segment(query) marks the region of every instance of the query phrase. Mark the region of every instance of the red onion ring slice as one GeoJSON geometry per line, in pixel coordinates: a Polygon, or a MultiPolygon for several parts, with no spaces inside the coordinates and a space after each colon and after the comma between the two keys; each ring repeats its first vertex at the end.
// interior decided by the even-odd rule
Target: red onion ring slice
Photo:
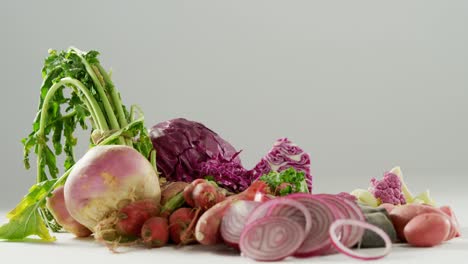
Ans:
{"type": "Polygon", "coordinates": [[[259,219],[246,226],[241,235],[239,245],[242,255],[260,261],[274,261],[281,260],[293,254],[300,246],[305,236],[303,226],[295,221],[285,217],[272,216],[259,219]]]}
{"type": "Polygon", "coordinates": [[[351,219],[338,219],[332,223],[329,229],[329,235],[333,246],[340,252],[350,257],[362,260],[374,260],[382,258],[389,254],[392,248],[392,243],[389,237],[383,230],[376,226],[363,221],[351,219]],[[352,250],[344,245],[340,240],[337,235],[337,229],[346,225],[358,226],[362,228],[371,230],[377,234],[384,240],[385,244],[384,250],[381,254],[377,255],[372,255],[360,254],[352,250]]]}

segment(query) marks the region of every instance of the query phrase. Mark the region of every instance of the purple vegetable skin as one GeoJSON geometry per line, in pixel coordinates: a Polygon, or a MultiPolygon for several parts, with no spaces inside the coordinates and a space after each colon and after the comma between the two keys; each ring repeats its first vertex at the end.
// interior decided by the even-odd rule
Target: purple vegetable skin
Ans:
{"type": "Polygon", "coordinates": [[[150,136],[154,147],[157,153],[157,166],[163,176],[169,181],[181,181],[190,182],[197,178],[204,177],[200,173],[200,165],[204,162],[220,156],[225,159],[234,161],[240,164],[240,160],[236,155],[237,152],[233,146],[223,139],[217,134],[200,123],[181,118],[178,118],[159,123],[152,127],[150,131],[150,136]]]}
{"type": "MultiPolygon", "coordinates": [[[[211,176],[216,183],[220,186],[226,189],[231,192],[238,193],[243,191],[249,187],[252,181],[251,171],[246,170],[239,162],[233,159],[229,160],[225,159],[220,155],[217,157],[212,159],[205,162],[201,164],[200,169],[200,173],[202,177],[211,176]]],[[[237,158],[237,154],[233,157],[233,158],[237,158]]]]}
{"type": "Polygon", "coordinates": [[[274,143],[273,147],[267,155],[261,159],[259,163],[252,169],[253,179],[256,179],[272,171],[280,172],[287,169],[291,167],[298,171],[301,171],[305,173],[306,182],[310,192],[312,192],[312,176],[310,173],[310,156],[299,147],[286,138],[281,138],[274,143]]]}

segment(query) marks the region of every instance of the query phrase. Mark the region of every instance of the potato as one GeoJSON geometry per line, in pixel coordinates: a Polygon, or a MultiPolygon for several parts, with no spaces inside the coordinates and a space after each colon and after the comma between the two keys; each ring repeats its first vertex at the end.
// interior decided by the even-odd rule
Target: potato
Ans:
{"type": "Polygon", "coordinates": [[[426,213],[436,213],[440,214],[445,215],[440,209],[428,205],[418,204],[409,204],[401,206],[396,206],[390,213],[390,218],[394,226],[397,233],[398,237],[402,242],[406,241],[404,234],[404,229],[408,222],[417,216],[426,213]]]}
{"type": "Polygon", "coordinates": [[[450,218],[451,224],[451,230],[447,240],[449,240],[455,237],[459,237],[460,235],[460,225],[453,211],[450,206],[442,206],[441,205],[440,210],[447,214],[450,218]]]}
{"type": "Polygon", "coordinates": [[[381,203],[383,204],[379,205],[379,208],[383,208],[387,210],[386,211],[390,214],[391,212],[395,207],[395,205],[388,203],[381,203]]]}
{"type": "Polygon", "coordinates": [[[411,220],[407,224],[404,229],[404,235],[410,245],[421,247],[431,247],[442,243],[448,236],[450,231],[451,225],[448,217],[439,213],[424,213],[415,217],[411,220]]]}

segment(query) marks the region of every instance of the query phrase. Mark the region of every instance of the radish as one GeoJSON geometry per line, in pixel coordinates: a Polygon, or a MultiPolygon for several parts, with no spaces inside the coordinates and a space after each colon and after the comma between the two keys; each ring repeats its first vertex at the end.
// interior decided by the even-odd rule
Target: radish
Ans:
{"type": "Polygon", "coordinates": [[[137,201],[127,205],[120,209],[118,215],[118,220],[116,224],[116,230],[119,235],[131,237],[135,237],[139,236],[141,232],[141,228],[146,221],[152,217],[159,215],[159,205],[155,203],[153,199],[145,199],[143,200],[137,201]]]}
{"type": "Polygon", "coordinates": [[[141,237],[144,244],[149,247],[161,247],[167,244],[169,236],[169,231],[168,222],[166,218],[160,217],[152,217],[145,222],[142,227],[141,232],[141,237]]]}
{"type": "Polygon", "coordinates": [[[194,203],[194,207],[196,208],[200,208],[205,211],[206,210],[207,210],[216,204],[220,202],[225,198],[223,194],[216,189],[218,188],[208,182],[204,182],[198,184],[194,187],[192,196],[194,203]]]}
{"type": "Polygon", "coordinates": [[[46,206],[52,214],[56,221],[67,231],[73,234],[78,237],[87,237],[91,235],[91,231],[87,228],[75,220],[69,213],[65,205],[64,194],[64,187],[62,186],[53,191],[50,197],[47,198],[46,206]]]}
{"type": "Polygon", "coordinates": [[[191,184],[187,186],[184,189],[183,193],[183,197],[185,201],[189,206],[194,207],[195,205],[195,203],[192,196],[193,195],[193,191],[195,186],[191,184]]]}
{"type": "Polygon", "coordinates": [[[197,220],[198,216],[200,210],[195,210],[191,208],[179,208],[171,214],[169,219],[170,227],[169,225],[170,236],[172,241],[177,244],[188,244],[195,241],[194,236],[194,225],[197,220]]]}
{"type": "Polygon", "coordinates": [[[201,183],[205,183],[207,181],[204,179],[196,179],[187,186],[184,188],[183,195],[186,202],[189,206],[194,207],[195,207],[195,202],[193,198],[193,193],[195,186],[201,183]]]}
{"type": "Polygon", "coordinates": [[[136,201],[146,199],[152,199],[154,203],[159,204],[160,198],[160,189],[158,176],[154,168],[148,160],[132,147],[120,145],[104,145],[91,148],[75,165],[68,178],[65,184],[64,193],[66,206],[69,211],[71,216],[84,226],[93,231],[97,229],[109,231],[110,235],[114,233],[114,227],[118,220],[118,211],[126,204],[136,201]]]}

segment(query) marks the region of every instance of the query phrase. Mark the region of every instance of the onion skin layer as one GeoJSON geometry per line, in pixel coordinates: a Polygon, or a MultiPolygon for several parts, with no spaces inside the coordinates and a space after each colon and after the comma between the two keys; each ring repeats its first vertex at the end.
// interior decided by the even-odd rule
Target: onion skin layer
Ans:
{"type": "Polygon", "coordinates": [[[65,188],[64,193],[66,206],[73,218],[94,232],[98,223],[106,218],[112,213],[120,209],[125,202],[131,202],[144,199],[152,199],[159,204],[161,193],[157,173],[149,161],[132,147],[119,145],[94,146],[76,163],[65,184],[65,188]]]}

